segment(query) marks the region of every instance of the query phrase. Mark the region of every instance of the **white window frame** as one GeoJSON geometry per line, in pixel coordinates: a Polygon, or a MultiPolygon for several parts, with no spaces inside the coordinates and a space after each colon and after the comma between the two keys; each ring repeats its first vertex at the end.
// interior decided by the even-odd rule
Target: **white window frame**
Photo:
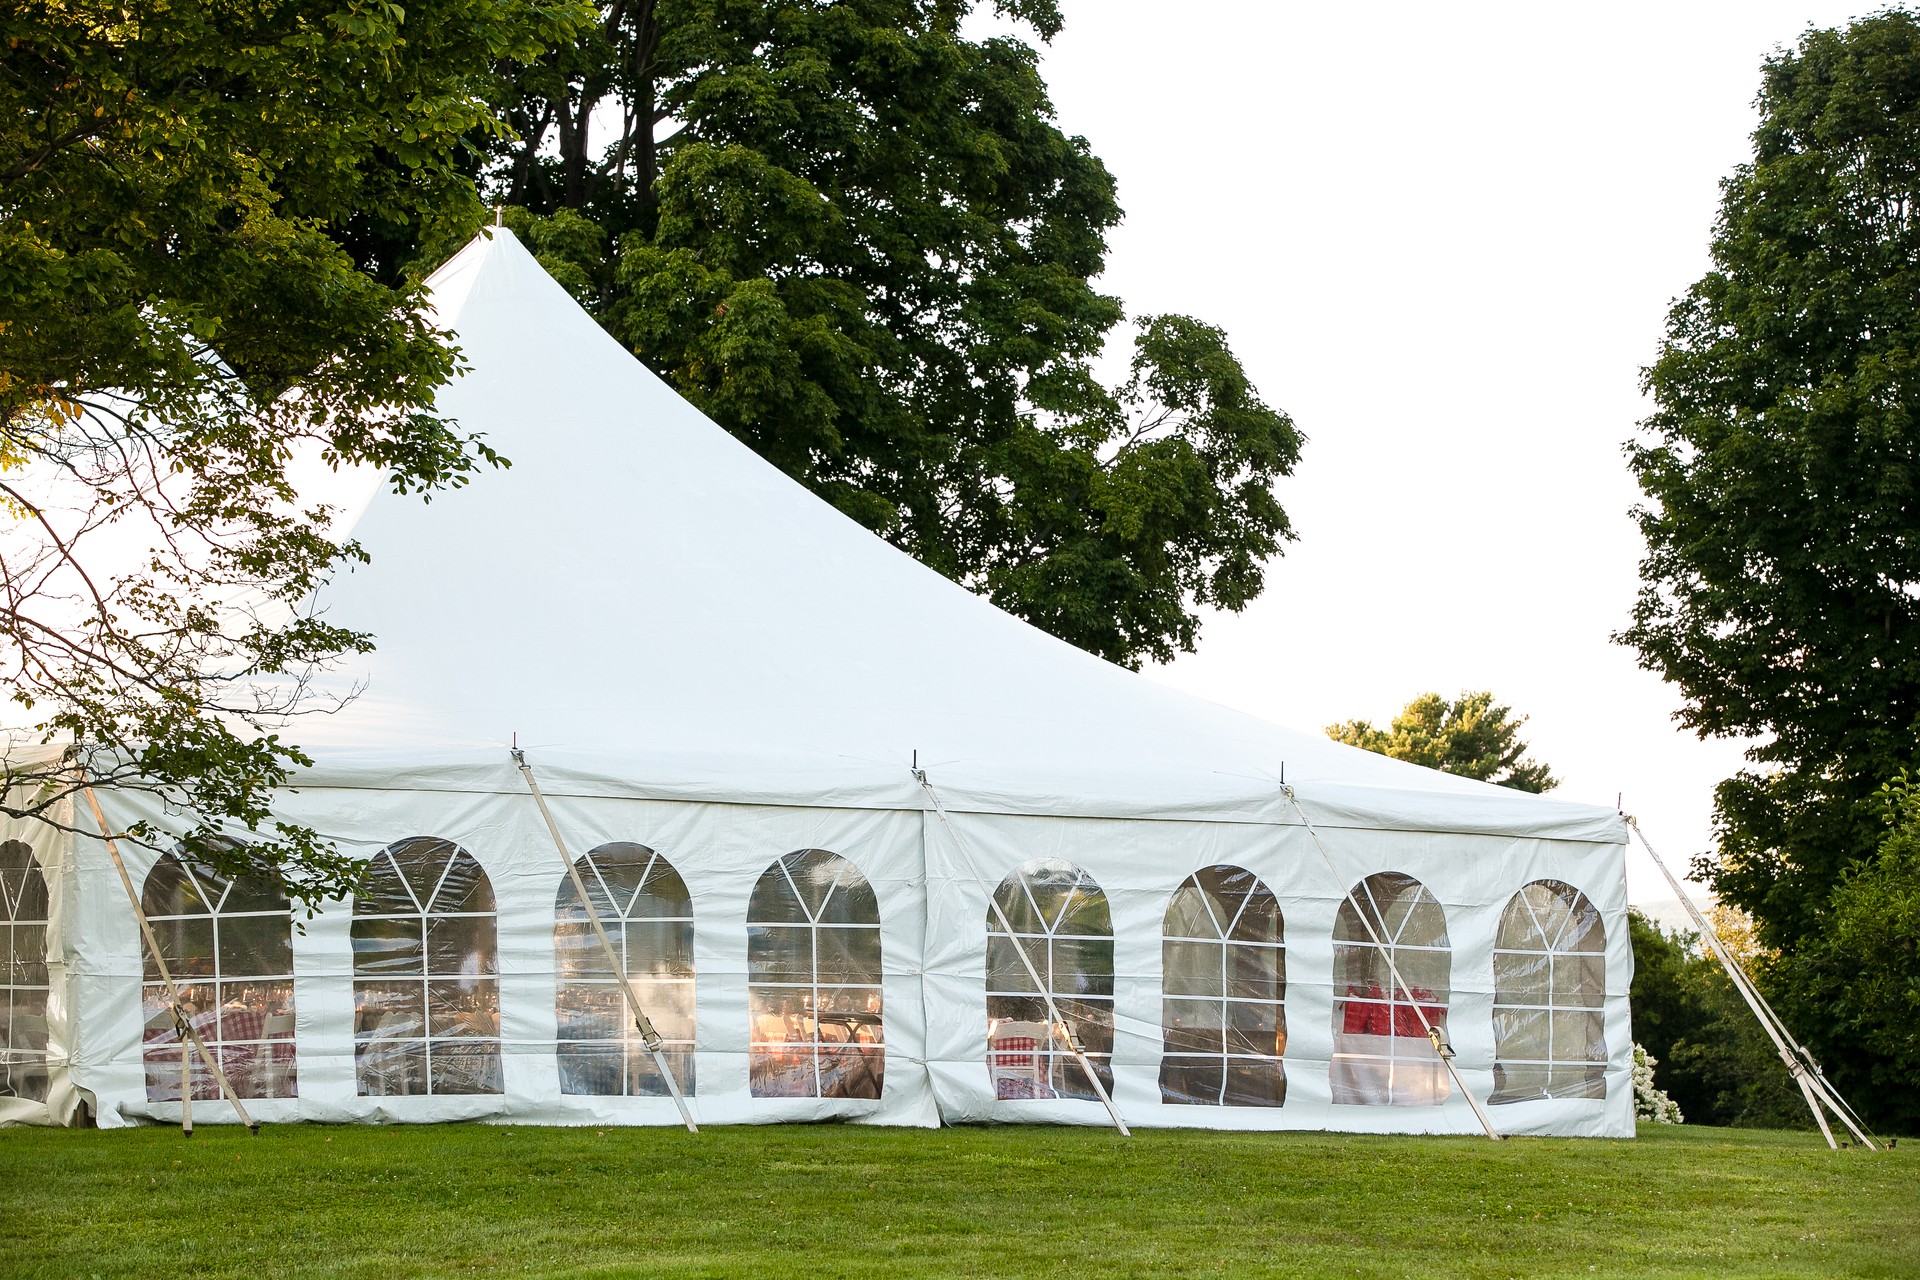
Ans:
{"type": "Polygon", "coordinates": [[[1219,997],[1183,995],[1162,991],[1163,1070],[1183,1062],[1220,1063],[1221,1079],[1217,1097],[1204,1101],[1170,1095],[1163,1076],[1161,1101],[1169,1105],[1283,1106],[1287,1085],[1283,1051],[1264,1054],[1234,1052],[1224,1040],[1231,1005],[1266,1005],[1275,1009],[1279,1041],[1283,1044],[1286,1033],[1285,1010],[1285,916],[1278,899],[1257,875],[1238,865],[1217,864],[1195,871],[1175,890],[1162,917],[1162,948],[1168,943],[1197,944],[1218,948],[1222,990],[1219,997]],[[1172,1007],[1178,1005],[1218,1007],[1224,1036],[1220,1052],[1211,1053],[1166,1049],[1163,1041],[1172,1029],[1172,1007]],[[1236,996],[1228,994],[1235,948],[1254,953],[1270,953],[1271,972],[1279,991],[1275,998],[1236,996]],[[1250,1062],[1272,1067],[1277,1076],[1279,1097],[1270,1104],[1228,1100],[1229,1074],[1235,1062],[1250,1062]],[[1208,938],[1168,933],[1167,920],[1181,891],[1193,886],[1218,936],[1208,938]],[[1230,937],[1253,899],[1254,893],[1263,893],[1273,900],[1279,940],[1269,943],[1230,937]],[[1214,895],[1199,879],[1203,874],[1214,871],[1244,875],[1252,881],[1253,889],[1228,920],[1222,921],[1214,895]]]}
{"type": "MultiPolygon", "coordinates": [[[[625,926],[632,923],[680,925],[691,956],[695,929],[691,894],[682,875],[669,859],[650,847],[632,842],[612,842],[592,848],[574,862],[591,895],[597,890],[618,913],[600,920],[617,946],[620,962],[655,1027],[661,1031],[663,1019],[648,1003],[648,992],[670,987],[685,987],[689,1013],[685,1037],[662,1035],[661,1047],[670,1057],[682,1093],[692,1097],[696,1092],[695,1054],[697,1024],[694,1001],[696,974],[690,971],[685,977],[657,978],[649,965],[635,974],[625,926]],[[629,850],[646,854],[646,861],[628,902],[621,904],[601,871],[601,856],[629,850]],[[633,914],[643,898],[660,899],[649,888],[659,867],[672,874],[686,894],[684,915],[633,914]]],[[[604,958],[584,916],[568,919],[560,911],[581,908],[571,876],[562,876],[556,893],[554,935],[556,954],[556,1021],[562,1015],[568,987],[604,987],[619,1006],[619,1038],[555,1039],[556,1065],[569,1047],[619,1048],[622,1064],[620,1089],[616,1094],[567,1089],[564,1070],[560,1079],[564,1095],[585,1097],[656,1096],[653,1090],[635,1090],[636,1074],[658,1082],[658,1096],[667,1096],[667,1088],[649,1057],[642,1061],[645,1046],[625,1004],[619,976],[611,974],[568,975],[561,971],[561,928],[573,924],[583,929],[597,961],[604,958]]]]}
{"type": "Polygon", "coordinates": [[[864,1095],[828,1092],[822,1068],[823,1051],[844,1061],[856,1053],[875,1084],[876,1097],[885,1090],[884,941],[878,947],[881,970],[871,983],[820,980],[819,941],[822,931],[873,932],[879,939],[882,930],[876,892],[874,920],[850,923],[822,920],[835,895],[850,884],[849,875],[872,891],[871,883],[852,860],[832,850],[809,848],[780,856],[755,881],[746,922],[750,934],[754,927],[789,929],[806,927],[808,940],[809,978],[803,981],[756,977],[756,962],[749,947],[748,1000],[750,1074],[752,1058],[764,1061],[802,1049],[811,1059],[813,1091],[807,1094],[753,1092],[755,1097],[806,1097],[868,1102],[864,1095]],[[753,995],[757,991],[806,992],[804,1008],[818,1011],[822,988],[838,991],[871,991],[873,1025],[880,1038],[873,1043],[822,1040],[819,1019],[813,1018],[811,1039],[771,1041],[759,1038],[753,995]],[[751,904],[761,883],[776,872],[784,879],[806,920],[755,920],[751,904]],[[839,868],[833,883],[817,908],[810,907],[792,873],[792,868],[817,855],[833,859],[839,868]]]}
{"type": "Polygon", "coordinates": [[[1545,1098],[1589,1100],[1604,1097],[1604,1071],[1607,1061],[1604,1039],[1606,925],[1603,917],[1583,892],[1562,880],[1544,878],[1530,882],[1512,896],[1503,912],[1495,943],[1504,932],[1507,920],[1517,907],[1524,909],[1531,938],[1540,940],[1541,947],[1494,947],[1495,995],[1493,1008],[1496,1033],[1495,1069],[1505,1066],[1546,1067],[1550,1086],[1547,1093],[1519,1095],[1497,1086],[1489,1102],[1501,1104],[1545,1098]],[[1547,959],[1546,1004],[1519,1004],[1500,997],[1500,979],[1503,956],[1547,959]],[[1547,1059],[1518,1058],[1501,1051],[1509,1037],[1500,1029],[1502,1011],[1539,1012],[1547,1014],[1548,1052],[1547,1059]],[[1563,959],[1583,964],[1598,960],[1604,984],[1593,1005],[1561,1004],[1556,994],[1555,971],[1563,959]],[[1595,1059],[1588,1054],[1588,1042],[1583,1042],[1578,1056],[1561,1056],[1556,1034],[1559,1013],[1575,1013],[1602,1020],[1602,1055],[1595,1059]],[[1569,910],[1558,939],[1550,938],[1526,892],[1539,885],[1560,899],[1569,910]],[[1578,951],[1557,945],[1570,935],[1584,932],[1587,921],[1598,927],[1599,950],[1578,951]],[[1580,1072],[1583,1088],[1579,1093],[1562,1093],[1553,1087],[1554,1076],[1563,1070],[1580,1072]]]}
{"type": "MultiPolygon", "coordinates": [[[[169,952],[166,957],[175,985],[183,992],[212,987],[214,1008],[221,1011],[209,1026],[195,1020],[194,1029],[220,1063],[237,1095],[249,1100],[298,1096],[297,1038],[292,1033],[270,1038],[264,1018],[259,1036],[230,1037],[226,1009],[226,988],[266,983],[286,984],[288,1017],[297,1013],[291,964],[292,904],[288,899],[286,908],[239,911],[225,910],[235,884],[175,851],[163,854],[149,870],[142,884],[142,910],[164,947],[170,926],[210,921],[211,957],[190,957],[169,952]],[[288,939],[288,970],[282,973],[228,975],[223,969],[221,939],[222,922],[263,919],[284,923],[288,939]],[[155,890],[154,877],[170,863],[193,884],[207,912],[157,912],[149,894],[155,890]],[[242,1070],[232,1061],[237,1052],[251,1058],[264,1058],[268,1069],[261,1071],[257,1062],[242,1070]],[[188,960],[207,962],[210,974],[192,973],[188,960]],[[263,1092],[259,1086],[269,1080],[284,1083],[286,1089],[263,1092]]],[[[166,1028],[158,1039],[142,1038],[148,1101],[179,1101],[178,1032],[173,1026],[166,983],[159,978],[152,958],[143,951],[142,1003],[145,1029],[166,1028]]],[[[194,1101],[213,1100],[220,1096],[218,1083],[196,1055],[191,1066],[194,1101]]]]}
{"type": "Polygon", "coordinates": [[[38,1021],[38,1038],[45,1044],[51,985],[46,969],[51,939],[50,922],[44,914],[39,918],[20,916],[29,882],[38,880],[40,900],[48,902],[48,885],[34,848],[25,841],[9,840],[3,844],[18,847],[25,862],[18,894],[11,886],[0,881],[0,906],[6,914],[0,925],[6,932],[4,983],[0,983],[0,1001],[4,1001],[5,1037],[0,1046],[0,1096],[45,1103],[49,1085],[49,1051],[17,1048],[16,1041],[29,1026],[25,1020],[38,1021]],[[37,958],[31,958],[17,947],[17,927],[39,928],[42,940],[37,958]],[[38,1077],[38,1097],[20,1092],[21,1083],[38,1077]],[[26,969],[38,966],[43,982],[25,982],[26,969]],[[26,1011],[18,1007],[25,996],[26,1011]]]}
{"type": "MultiPolygon", "coordinates": [[[[996,899],[1013,887],[1025,896],[1031,917],[1042,922],[1043,932],[1008,933],[991,907],[986,912],[987,953],[990,958],[995,938],[1009,942],[1027,954],[1057,1009],[1063,1001],[1078,1007],[1104,1007],[1106,1017],[1074,1026],[1085,1050],[1084,1055],[1110,1096],[1114,1088],[1111,1046],[1116,1036],[1115,967],[1111,957],[1104,975],[1109,991],[1104,997],[1061,988],[1061,966],[1056,964],[1056,942],[1108,943],[1110,958],[1116,945],[1110,897],[1085,868],[1067,859],[1033,859],[1010,872],[994,890],[996,899]],[[1032,890],[1032,878],[1054,862],[1072,869],[1076,877],[1052,920],[1041,910],[1032,890]],[[1063,933],[1059,931],[1074,903],[1076,893],[1098,897],[1107,910],[1109,925],[1105,934],[1063,933]],[[1110,1047],[1098,1051],[1088,1034],[1089,1028],[1105,1035],[1110,1047]]],[[[1048,1088],[1027,1101],[1051,1097],[1096,1099],[1092,1089],[1070,1083],[1081,1069],[1065,1037],[1063,1026],[1048,1025],[1044,1042],[1036,1044],[1033,1054],[1044,1064],[1040,1070],[1048,1088]]],[[[1029,1021],[994,1014],[995,1000],[1043,1001],[1040,992],[996,989],[993,985],[993,965],[986,964],[987,1046],[986,1057],[990,1083],[998,1088],[993,1042],[997,1026],[1009,1021],[1029,1021]]],[[[1017,913],[1006,911],[1010,923],[1017,913]]],[[[1015,970],[1025,975],[1024,965],[1015,970]]]]}
{"type": "Polygon", "coordinates": [[[1452,981],[1453,950],[1444,906],[1422,881],[1407,873],[1388,871],[1367,875],[1343,898],[1336,918],[1333,945],[1335,984],[1333,1004],[1334,1033],[1333,1096],[1334,1105],[1389,1106],[1441,1105],[1451,1094],[1451,1082],[1432,1042],[1424,1036],[1397,1035],[1402,1009],[1413,1015],[1415,991],[1403,989],[1389,978],[1377,1000],[1370,995],[1352,996],[1337,989],[1343,948],[1387,956],[1392,964],[1381,963],[1382,972],[1405,971],[1400,957],[1411,954],[1437,954],[1446,958],[1447,980],[1444,998],[1426,1006],[1432,1025],[1443,1028],[1453,1002],[1452,981]],[[1387,1100],[1343,1098],[1343,1062],[1363,1068],[1369,1063],[1385,1063],[1387,1100]],[[1343,1026],[1350,1000],[1387,1006],[1390,1030],[1388,1035],[1347,1032],[1343,1026]],[[1389,914],[1374,893],[1375,882],[1389,877],[1405,881],[1414,887],[1413,903],[1388,935],[1389,914]],[[1401,942],[1401,938],[1424,903],[1430,901],[1440,916],[1442,942],[1435,944],[1401,942]],[[1403,1101],[1399,1096],[1408,1074],[1426,1082],[1433,1097],[1403,1101]],[[1385,1052],[1342,1047],[1343,1039],[1360,1034],[1370,1042],[1385,1041],[1385,1052]],[[1363,894],[1383,941],[1375,944],[1361,917],[1367,908],[1360,905],[1363,894]],[[1352,914],[1358,938],[1340,938],[1341,924],[1352,914]]]}
{"type": "MultiPolygon", "coordinates": [[[[356,1022],[359,1010],[359,994],[363,985],[392,986],[417,982],[421,989],[422,1024],[419,1036],[363,1036],[355,1029],[355,1085],[359,1097],[496,1096],[505,1092],[501,1027],[505,1013],[500,1001],[498,899],[494,911],[445,911],[432,909],[453,868],[464,858],[472,862],[492,893],[491,879],[478,859],[457,842],[440,837],[416,836],[394,842],[374,857],[374,864],[384,861],[389,873],[418,909],[410,912],[361,911],[364,895],[356,893],[352,921],[417,921],[420,929],[421,965],[420,974],[361,974],[357,951],[353,959],[356,1022]],[[430,968],[429,926],[434,919],[485,919],[493,924],[492,971],[474,975],[434,974],[430,968]],[[435,1036],[432,1032],[432,983],[463,980],[492,985],[497,1024],[492,1036],[435,1036]],[[361,1061],[365,1047],[371,1044],[421,1044],[424,1056],[423,1089],[417,1094],[370,1094],[361,1061]],[[447,1093],[434,1090],[433,1047],[436,1041],[491,1047],[497,1081],[492,1089],[447,1093]],[[452,848],[424,905],[394,859],[392,852],[416,841],[432,841],[452,848]]],[[[370,868],[367,883],[378,873],[370,868]]]]}

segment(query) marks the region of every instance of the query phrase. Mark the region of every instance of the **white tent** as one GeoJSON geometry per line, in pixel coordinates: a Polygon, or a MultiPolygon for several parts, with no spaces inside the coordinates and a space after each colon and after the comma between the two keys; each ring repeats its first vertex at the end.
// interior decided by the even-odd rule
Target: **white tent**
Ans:
{"type": "MultiPolygon", "coordinates": [[[[352,532],[374,558],[325,592],[329,619],[375,633],[378,653],[334,678],[357,699],[291,732],[317,759],[279,809],[378,863],[365,892],[292,929],[283,903],[131,849],[128,862],[195,1013],[260,1119],[677,1123],[657,1073],[633,1045],[561,860],[507,748],[517,735],[596,898],[702,1123],[838,1118],[929,1125],[944,1121],[1108,1121],[1058,1023],[1069,1023],[1132,1125],[1458,1132],[1479,1128],[1422,1029],[1444,1025],[1463,1081],[1505,1132],[1632,1133],[1623,825],[1617,813],[1465,781],[1273,726],[1109,665],[1011,618],[853,524],[705,419],[602,331],[503,229],[472,242],[432,279],[434,306],[472,366],[443,392],[442,408],[513,463],[427,505],[356,477],[352,532]],[[1035,997],[1022,955],[1035,962],[1054,999],[1035,997]],[[990,916],[996,891],[1018,943],[990,916]]],[[[1,829],[15,991],[0,1118],[63,1120],[85,1093],[102,1124],[179,1118],[178,1045],[144,966],[135,918],[99,843],[13,823],[1,829]]],[[[177,820],[120,791],[100,796],[112,823],[177,820]]],[[[1272,679],[1311,681],[1277,653],[1272,679]]]]}

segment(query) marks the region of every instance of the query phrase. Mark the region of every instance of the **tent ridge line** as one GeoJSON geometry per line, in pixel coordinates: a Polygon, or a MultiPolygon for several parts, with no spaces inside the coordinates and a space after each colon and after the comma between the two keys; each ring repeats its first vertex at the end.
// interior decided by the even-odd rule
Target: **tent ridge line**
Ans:
{"type": "MultiPolygon", "coordinates": [[[[750,808],[779,808],[876,813],[921,813],[924,809],[911,803],[839,802],[829,803],[790,799],[762,799],[744,800],[639,792],[619,793],[547,788],[548,795],[571,799],[628,801],[750,808]]],[[[948,812],[977,816],[1115,822],[1186,823],[1227,826],[1302,828],[1303,824],[1281,817],[1221,817],[1202,814],[1155,814],[1088,812],[983,807],[962,805],[949,805],[948,812]]],[[[1527,835],[1480,827],[1445,827],[1402,825],[1368,825],[1334,822],[1317,824],[1321,829],[1386,834],[1460,836],[1493,839],[1529,840],[1566,845],[1627,845],[1630,841],[1551,835],[1527,835]]],[[[463,796],[505,796],[519,794],[515,788],[443,787],[368,785],[330,783],[289,789],[300,793],[380,791],[463,796]]]]}

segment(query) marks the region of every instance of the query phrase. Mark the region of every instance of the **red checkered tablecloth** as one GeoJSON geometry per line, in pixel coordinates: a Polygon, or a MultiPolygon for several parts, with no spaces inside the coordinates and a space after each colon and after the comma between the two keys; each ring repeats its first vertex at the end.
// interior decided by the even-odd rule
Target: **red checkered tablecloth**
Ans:
{"type": "MultiPolygon", "coordinates": [[[[264,1011],[241,1007],[219,1010],[220,1021],[217,1036],[224,1043],[255,1041],[263,1038],[266,1015],[264,1011]]],[[[203,1037],[211,1039],[210,1029],[202,1025],[202,1019],[210,1019],[211,1015],[202,1015],[194,1021],[195,1028],[203,1037]]]]}
{"type": "MultiPolygon", "coordinates": [[[[268,1014],[261,1010],[237,1006],[198,1013],[190,1023],[217,1058],[235,1089],[242,1097],[262,1097],[258,1076],[268,1063],[291,1066],[296,1048],[289,1037],[262,1044],[268,1014]]],[[[163,1029],[153,1027],[144,1045],[147,1071],[165,1096],[177,1097],[178,1030],[169,1024],[163,1029]]],[[[196,1060],[193,1071],[197,1081],[206,1074],[204,1066],[196,1060]]],[[[212,1086],[204,1080],[196,1085],[196,1097],[212,1086]]]]}

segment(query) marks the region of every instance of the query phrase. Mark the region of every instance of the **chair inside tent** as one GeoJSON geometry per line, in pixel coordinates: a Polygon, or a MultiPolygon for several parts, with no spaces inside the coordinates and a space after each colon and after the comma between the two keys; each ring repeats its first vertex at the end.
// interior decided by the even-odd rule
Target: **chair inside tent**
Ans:
{"type": "MultiPolygon", "coordinates": [[[[1629,1136],[1633,1132],[1623,820],[1614,812],[1449,777],[1276,726],[1107,664],[1010,617],[859,527],[711,423],[605,333],[504,229],[489,229],[431,279],[433,307],[471,367],[442,391],[441,408],[512,462],[426,504],[351,474],[330,491],[372,562],[338,574],[319,599],[329,620],[373,633],[378,649],[321,679],[353,699],[288,731],[314,759],[277,807],[368,863],[359,893],[305,921],[272,889],[223,879],[174,851],[120,843],[139,913],[101,841],[25,820],[0,823],[0,935],[7,959],[0,1121],[65,1123],[84,1102],[101,1125],[180,1121],[184,1080],[201,1124],[234,1119],[203,1059],[180,1062],[197,1036],[255,1120],[681,1124],[675,1087],[699,1124],[836,1120],[908,1125],[1004,1122],[1478,1133],[1477,1102],[1500,1133],[1629,1136]],[[144,914],[168,972],[141,941],[144,914]]],[[[101,790],[106,826],[181,824],[138,789],[101,790]]],[[[1310,679],[1277,659],[1274,680],[1310,679]]]]}

